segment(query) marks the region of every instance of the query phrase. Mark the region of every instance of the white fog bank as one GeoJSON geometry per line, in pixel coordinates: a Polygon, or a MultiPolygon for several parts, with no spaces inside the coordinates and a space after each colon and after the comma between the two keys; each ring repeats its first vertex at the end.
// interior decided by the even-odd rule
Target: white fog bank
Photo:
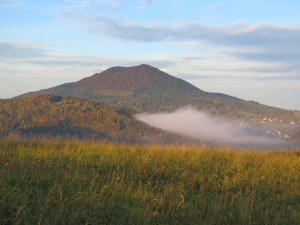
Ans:
{"type": "Polygon", "coordinates": [[[170,113],[143,113],[135,115],[136,119],[149,125],[156,128],[190,137],[195,139],[212,142],[218,143],[237,144],[261,144],[274,144],[276,141],[270,138],[264,137],[260,134],[256,133],[252,130],[241,126],[233,122],[227,122],[213,118],[209,115],[190,107],[188,108],[183,108],[170,113]]]}

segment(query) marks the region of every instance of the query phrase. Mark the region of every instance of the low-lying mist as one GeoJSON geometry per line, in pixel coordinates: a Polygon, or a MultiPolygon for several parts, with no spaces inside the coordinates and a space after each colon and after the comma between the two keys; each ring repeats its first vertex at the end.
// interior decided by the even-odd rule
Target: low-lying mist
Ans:
{"type": "Polygon", "coordinates": [[[278,143],[278,141],[264,136],[260,133],[246,127],[242,127],[237,123],[216,119],[207,114],[190,107],[182,108],[170,113],[143,113],[135,115],[136,119],[149,125],[156,128],[190,137],[196,139],[216,143],[250,145],[270,145],[278,143]]]}

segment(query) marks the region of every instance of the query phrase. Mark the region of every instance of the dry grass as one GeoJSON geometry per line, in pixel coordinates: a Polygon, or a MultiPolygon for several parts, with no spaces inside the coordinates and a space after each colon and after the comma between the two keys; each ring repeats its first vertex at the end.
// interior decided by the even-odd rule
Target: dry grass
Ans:
{"type": "Polygon", "coordinates": [[[37,141],[3,140],[0,143],[0,224],[299,224],[300,218],[300,155],[296,152],[273,152],[239,151],[198,146],[163,147],[157,146],[126,146],[109,144],[89,143],[72,140],[43,140],[37,141]]]}

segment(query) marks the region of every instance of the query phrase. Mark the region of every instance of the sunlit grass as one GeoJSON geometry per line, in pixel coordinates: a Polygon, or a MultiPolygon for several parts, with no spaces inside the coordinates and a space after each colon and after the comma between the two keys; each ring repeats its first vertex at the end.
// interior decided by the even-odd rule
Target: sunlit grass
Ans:
{"type": "Polygon", "coordinates": [[[35,141],[1,140],[0,148],[0,224],[299,224],[300,218],[300,152],[273,152],[237,151],[229,149],[213,148],[206,146],[186,146],[172,147],[150,146],[132,146],[82,142],[73,140],[45,140],[35,141]]]}

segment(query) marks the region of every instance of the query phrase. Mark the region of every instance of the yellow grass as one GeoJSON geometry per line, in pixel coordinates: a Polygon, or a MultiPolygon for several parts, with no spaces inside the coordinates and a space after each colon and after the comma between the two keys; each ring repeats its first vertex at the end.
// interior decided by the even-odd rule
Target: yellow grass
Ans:
{"type": "Polygon", "coordinates": [[[240,151],[231,149],[214,148],[207,146],[137,146],[91,143],[73,140],[33,140],[29,141],[15,140],[1,140],[0,145],[0,224],[188,224],[299,224],[300,218],[300,151],[278,152],[240,151]]]}

